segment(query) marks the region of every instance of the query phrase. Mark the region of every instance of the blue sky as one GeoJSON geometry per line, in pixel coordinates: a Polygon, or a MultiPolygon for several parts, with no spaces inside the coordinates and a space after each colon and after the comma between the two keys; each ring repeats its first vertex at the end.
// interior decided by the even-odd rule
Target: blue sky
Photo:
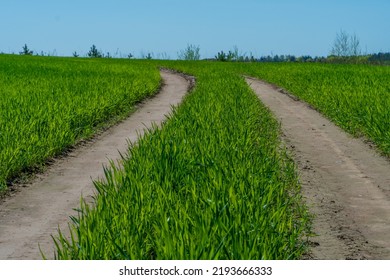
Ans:
{"type": "Polygon", "coordinates": [[[44,52],[69,57],[75,51],[84,56],[94,43],[103,52],[122,54],[132,53],[137,57],[150,52],[157,56],[176,58],[177,53],[189,44],[199,45],[202,58],[213,57],[219,51],[232,49],[236,45],[241,52],[252,53],[256,56],[282,54],[324,56],[328,55],[337,32],[343,30],[352,35],[354,32],[359,38],[363,52],[390,52],[390,0],[384,0],[261,0],[181,0],[126,0],[60,0],[0,0],[0,52],[18,53],[25,43],[36,52],[44,52]]]}

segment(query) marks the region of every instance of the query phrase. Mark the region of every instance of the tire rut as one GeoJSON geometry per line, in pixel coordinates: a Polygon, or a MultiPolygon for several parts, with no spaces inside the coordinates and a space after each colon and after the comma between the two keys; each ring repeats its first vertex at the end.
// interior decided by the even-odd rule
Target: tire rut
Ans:
{"type": "Polygon", "coordinates": [[[261,100],[273,113],[281,123],[284,141],[298,167],[302,188],[301,190],[311,213],[314,214],[313,223],[313,230],[316,235],[309,240],[311,245],[310,252],[306,258],[313,259],[390,259],[390,166],[389,161],[379,155],[362,141],[347,134],[305,103],[282,93],[273,86],[261,81],[251,78],[246,78],[247,82],[261,100]]]}

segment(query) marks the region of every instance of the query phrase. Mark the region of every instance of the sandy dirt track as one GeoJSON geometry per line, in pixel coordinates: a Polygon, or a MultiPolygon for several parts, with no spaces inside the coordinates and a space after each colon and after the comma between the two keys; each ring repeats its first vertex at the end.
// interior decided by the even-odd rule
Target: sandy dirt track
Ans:
{"type": "Polygon", "coordinates": [[[318,236],[310,238],[311,252],[307,258],[316,259],[390,259],[390,166],[389,161],[379,155],[360,139],[355,139],[336,126],[306,104],[291,97],[275,87],[255,79],[247,78],[247,82],[257,94],[261,100],[274,114],[281,123],[284,141],[290,150],[295,161],[298,165],[303,194],[311,211],[315,216],[313,223],[313,230],[318,236]]]}
{"type": "Polygon", "coordinates": [[[137,110],[127,119],[109,129],[86,144],[77,148],[66,157],[62,159],[58,159],[45,173],[40,175],[25,188],[21,189],[15,196],[4,199],[0,205],[0,259],[41,259],[38,243],[48,259],[54,257],[54,244],[50,235],[56,235],[58,227],[66,231],[70,215],[76,215],[74,209],[79,207],[81,195],[88,200],[94,193],[92,179],[103,178],[103,165],[108,165],[110,159],[114,161],[120,161],[120,153],[125,154],[128,146],[127,141],[129,140],[133,142],[137,140],[138,134],[142,134],[146,127],[151,127],[152,123],[160,124],[171,111],[171,106],[179,104],[191,85],[186,79],[178,75],[162,71],[161,73],[164,84],[160,92],[154,97],[139,104],[137,110]]]}

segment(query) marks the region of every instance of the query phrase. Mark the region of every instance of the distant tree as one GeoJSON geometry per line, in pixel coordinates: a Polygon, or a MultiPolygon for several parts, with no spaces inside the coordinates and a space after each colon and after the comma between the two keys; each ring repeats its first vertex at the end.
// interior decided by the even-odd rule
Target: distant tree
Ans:
{"type": "Polygon", "coordinates": [[[232,51],[229,51],[230,55],[231,53],[232,59],[233,60],[238,61],[242,61],[244,56],[245,55],[240,54],[239,51],[238,47],[236,46],[234,46],[232,51]]]}
{"type": "Polygon", "coordinates": [[[313,58],[309,55],[304,55],[300,57],[299,56],[298,61],[303,62],[312,62],[313,60],[313,58]]]}
{"type": "Polygon", "coordinates": [[[216,60],[221,61],[228,61],[243,62],[254,61],[256,60],[252,54],[249,56],[245,53],[240,52],[237,46],[234,46],[232,50],[229,50],[226,54],[224,51],[218,52],[216,56],[215,57],[216,60]]]}
{"type": "Polygon", "coordinates": [[[227,61],[230,61],[228,62],[235,60],[236,56],[237,57],[234,52],[235,51],[230,50],[229,51],[226,57],[227,61]]]}
{"type": "Polygon", "coordinates": [[[360,45],[360,41],[356,34],[355,34],[351,36],[346,32],[342,30],[340,32],[336,34],[336,37],[333,44],[332,49],[330,54],[333,56],[340,56],[344,57],[351,56],[357,56],[361,54],[360,45]]]}
{"type": "Polygon", "coordinates": [[[87,54],[89,56],[87,57],[94,58],[99,58],[103,57],[103,54],[97,49],[95,45],[92,45],[92,46],[87,54]]]}
{"type": "Polygon", "coordinates": [[[333,44],[331,52],[331,55],[338,56],[348,56],[349,52],[349,36],[345,31],[341,30],[340,31],[340,32],[336,34],[336,37],[333,44]]]}
{"type": "Polygon", "coordinates": [[[74,56],[72,57],[77,57],[75,58],[79,57],[79,55],[75,50],[72,55],[74,56]]]}
{"type": "Polygon", "coordinates": [[[372,54],[368,57],[368,61],[371,63],[376,64],[386,64],[390,65],[390,52],[386,53],[383,53],[379,52],[381,53],[372,54]]]}
{"type": "Polygon", "coordinates": [[[227,61],[227,54],[223,53],[225,52],[223,51],[220,52],[219,51],[215,57],[216,60],[221,61],[227,61]]]}
{"type": "Polygon", "coordinates": [[[350,55],[353,56],[357,56],[361,55],[360,42],[360,41],[356,34],[352,34],[354,35],[350,36],[350,47],[349,45],[350,51],[350,55]]]}
{"type": "Polygon", "coordinates": [[[251,52],[248,57],[248,54],[246,57],[245,55],[244,61],[247,62],[255,62],[257,61],[253,54],[251,52]]]}
{"type": "Polygon", "coordinates": [[[27,45],[26,43],[22,48],[22,51],[19,53],[22,55],[33,55],[33,51],[29,50],[28,46],[27,45]]]}
{"type": "Polygon", "coordinates": [[[188,44],[186,48],[178,53],[178,59],[181,60],[199,60],[200,58],[200,48],[201,47],[190,44],[188,44]]]}
{"type": "Polygon", "coordinates": [[[141,60],[142,59],[146,59],[150,60],[153,59],[154,54],[149,52],[146,54],[142,51],[140,55],[141,60]]]}
{"type": "Polygon", "coordinates": [[[236,61],[243,62],[249,60],[249,58],[246,54],[244,51],[244,53],[240,52],[237,46],[234,46],[232,50],[230,52],[229,50],[228,59],[230,58],[231,61],[236,61]]]}
{"type": "Polygon", "coordinates": [[[149,59],[147,60],[153,59],[153,53],[150,53],[146,54],[142,52],[141,54],[141,58],[144,59],[149,59]]]}
{"type": "Polygon", "coordinates": [[[296,61],[296,57],[293,55],[288,55],[287,57],[287,61],[290,62],[295,62],[296,61]]]}
{"type": "Polygon", "coordinates": [[[127,57],[128,58],[130,59],[133,58],[133,54],[131,53],[129,53],[127,57]]]}
{"type": "Polygon", "coordinates": [[[272,62],[273,60],[273,56],[272,58],[269,54],[268,56],[262,56],[260,59],[261,62],[272,62]]]}

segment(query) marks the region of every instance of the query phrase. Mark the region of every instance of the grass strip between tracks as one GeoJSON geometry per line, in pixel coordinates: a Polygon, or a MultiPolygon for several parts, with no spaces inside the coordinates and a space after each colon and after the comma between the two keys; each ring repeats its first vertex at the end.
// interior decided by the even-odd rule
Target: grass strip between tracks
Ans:
{"type": "Polygon", "coordinates": [[[106,182],[95,182],[98,193],[93,207],[83,203],[71,226],[72,238],[66,238],[61,234],[54,238],[57,248],[56,258],[61,259],[295,259],[300,257],[305,248],[303,240],[308,224],[306,209],[302,206],[298,182],[294,166],[280,147],[278,124],[249,88],[241,77],[221,68],[175,64],[176,68],[197,76],[197,85],[180,106],[174,109],[162,129],[153,128],[139,140],[136,145],[131,145],[121,168],[111,167],[106,170],[106,182]]]}

